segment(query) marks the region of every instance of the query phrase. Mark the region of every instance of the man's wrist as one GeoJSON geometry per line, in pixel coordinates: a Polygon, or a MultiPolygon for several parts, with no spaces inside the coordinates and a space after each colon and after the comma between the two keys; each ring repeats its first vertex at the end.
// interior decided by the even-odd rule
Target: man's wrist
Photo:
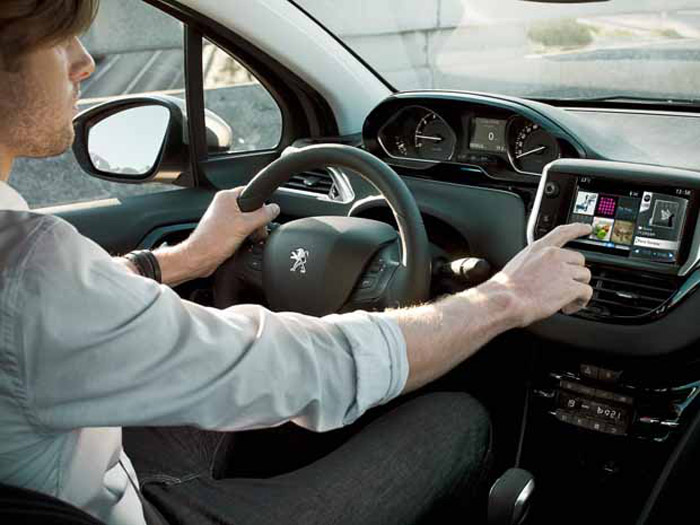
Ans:
{"type": "Polygon", "coordinates": [[[484,311],[483,313],[489,317],[499,332],[504,332],[513,328],[523,327],[524,323],[524,316],[521,303],[517,298],[514,292],[505,283],[501,282],[498,275],[478,286],[465,291],[458,294],[468,299],[471,304],[481,306],[484,311]]]}
{"type": "Polygon", "coordinates": [[[202,263],[196,253],[192,253],[185,241],[184,242],[174,246],[164,246],[157,249],[153,252],[160,264],[162,277],[162,282],[171,286],[175,286],[184,282],[208,275],[210,274],[207,267],[202,263]]]}

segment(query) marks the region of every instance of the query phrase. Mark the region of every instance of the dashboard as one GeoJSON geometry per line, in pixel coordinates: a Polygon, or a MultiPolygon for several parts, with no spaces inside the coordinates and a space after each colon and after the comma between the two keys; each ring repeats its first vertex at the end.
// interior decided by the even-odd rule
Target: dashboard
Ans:
{"type": "MultiPolygon", "coordinates": [[[[435,91],[399,93],[380,103],[368,116],[363,127],[362,146],[385,161],[400,175],[415,197],[432,241],[435,228],[464,238],[469,256],[484,259],[497,269],[524,247],[533,243],[562,223],[581,222],[592,224],[592,234],[566,246],[585,254],[591,274],[592,300],[576,315],[556,314],[525,329],[535,336],[507,340],[508,350],[533,349],[533,360],[526,368],[528,387],[519,452],[522,464],[538,468],[538,478],[567,481],[547,488],[547,511],[558,501],[550,520],[575,507],[583,493],[597,500],[613,494],[601,515],[597,506],[582,522],[605,516],[619,523],[631,523],[672,449],[652,448],[673,444],[678,432],[697,411],[700,327],[697,320],[700,309],[700,168],[700,112],[598,105],[569,107],[491,94],[435,91]],[[618,519],[611,518],[611,509],[620,509],[618,519]]],[[[513,353],[495,367],[496,376],[513,377],[513,353]]],[[[355,212],[372,204],[371,199],[354,206],[355,212]]]]}
{"type": "Polygon", "coordinates": [[[366,118],[362,136],[363,147],[391,165],[413,192],[423,212],[441,220],[465,237],[471,256],[484,258],[498,268],[518,251],[560,224],[577,221],[592,223],[594,234],[568,246],[584,253],[592,273],[593,298],[586,309],[575,316],[558,315],[528,328],[536,335],[588,351],[640,356],[662,355],[684,348],[700,340],[700,327],[694,321],[700,298],[694,291],[700,286],[700,173],[668,166],[693,160],[691,148],[686,155],[669,155],[668,148],[674,137],[652,140],[646,135],[660,125],[672,131],[671,119],[683,119],[684,126],[676,126],[679,137],[687,135],[688,127],[700,122],[696,115],[630,111],[631,119],[618,109],[560,107],[538,101],[484,93],[421,91],[397,93],[379,104],[366,118]],[[647,127],[625,126],[627,122],[644,118],[647,127]]]}

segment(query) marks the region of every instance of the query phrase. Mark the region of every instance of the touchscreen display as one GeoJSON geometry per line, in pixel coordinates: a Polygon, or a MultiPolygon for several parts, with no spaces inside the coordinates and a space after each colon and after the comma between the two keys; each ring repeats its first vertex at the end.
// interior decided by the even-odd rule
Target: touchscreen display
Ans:
{"type": "Polygon", "coordinates": [[[670,189],[670,193],[663,193],[640,188],[631,188],[622,183],[606,181],[596,181],[589,177],[581,177],[578,182],[574,196],[568,222],[584,222],[592,225],[593,230],[589,238],[576,240],[574,244],[586,244],[603,248],[607,251],[632,258],[646,259],[658,262],[677,263],[681,246],[681,239],[691,193],[690,190],[670,189]]]}
{"type": "Polygon", "coordinates": [[[506,132],[506,120],[483,118],[474,118],[473,129],[470,143],[469,145],[470,149],[501,153],[506,152],[506,142],[505,138],[506,132]]]}

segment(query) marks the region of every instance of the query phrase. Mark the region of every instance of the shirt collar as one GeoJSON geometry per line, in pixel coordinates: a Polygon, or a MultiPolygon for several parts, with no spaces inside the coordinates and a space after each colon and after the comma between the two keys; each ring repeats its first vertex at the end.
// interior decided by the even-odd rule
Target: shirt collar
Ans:
{"type": "Polygon", "coordinates": [[[29,210],[29,206],[19,193],[4,182],[0,181],[0,210],[27,211],[29,210]]]}

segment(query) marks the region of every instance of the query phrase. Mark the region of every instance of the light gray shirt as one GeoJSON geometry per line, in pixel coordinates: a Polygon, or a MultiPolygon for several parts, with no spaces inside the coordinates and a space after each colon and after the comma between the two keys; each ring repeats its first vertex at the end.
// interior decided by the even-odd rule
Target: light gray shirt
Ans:
{"type": "Polygon", "coordinates": [[[237,305],[221,311],[183,300],[170,288],[131,273],[95,243],[79,234],[73,226],[58,217],[30,212],[21,197],[4,183],[0,183],[0,482],[41,491],[70,502],[109,524],[144,524],[141,504],[118,460],[137,479],[130,462],[122,450],[121,427],[139,425],[156,426],[185,424],[225,431],[269,427],[289,421],[320,432],[350,424],[369,408],[390,401],[403,390],[408,376],[407,348],[399,327],[385,315],[362,312],[316,318],[293,313],[274,313],[257,305],[237,305]]]}

